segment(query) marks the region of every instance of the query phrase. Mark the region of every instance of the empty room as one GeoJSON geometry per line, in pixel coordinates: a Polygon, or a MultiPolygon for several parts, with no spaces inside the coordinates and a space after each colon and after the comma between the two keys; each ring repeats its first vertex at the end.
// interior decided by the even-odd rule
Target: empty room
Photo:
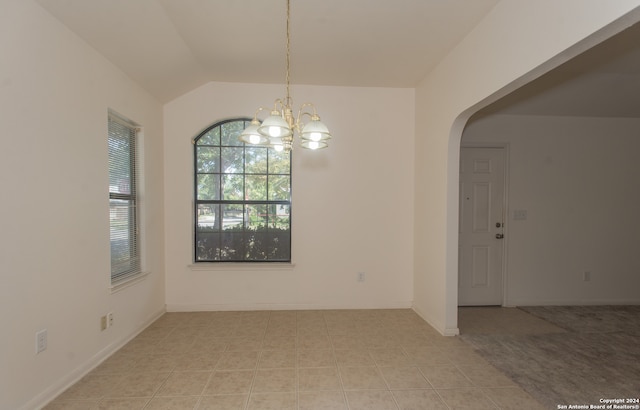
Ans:
{"type": "Polygon", "coordinates": [[[640,280],[637,155],[640,141],[639,65],[635,50],[613,40],[638,33],[640,0],[569,0],[339,1],[267,0],[0,0],[0,115],[4,144],[0,157],[3,196],[0,268],[0,410],[54,409],[539,409],[586,405],[638,405],[640,371],[636,346],[640,280]],[[481,175],[499,168],[498,184],[464,179],[475,166],[481,175]],[[487,246],[472,242],[482,227],[487,246]]]}

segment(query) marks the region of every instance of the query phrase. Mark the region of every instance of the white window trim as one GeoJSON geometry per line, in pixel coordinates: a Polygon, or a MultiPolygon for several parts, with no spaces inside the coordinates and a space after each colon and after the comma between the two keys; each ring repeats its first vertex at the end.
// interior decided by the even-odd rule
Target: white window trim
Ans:
{"type": "Polygon", "coordinates": [[[198,262],[187,266],[192,271],[285,271],[294,270],[296,264],[292,262],[264,262],[266,263],[258,262],[198,262]]]}
{"type": "Polygon", "coordinates": [[[127,288],[135,285],[141,282],[146,279],[151,272],[143,271],[142,272],[132,273],[132,274],[117,281],[112,283],[109,288],[111,293],[112,294],[116,293],[127,288]]]}

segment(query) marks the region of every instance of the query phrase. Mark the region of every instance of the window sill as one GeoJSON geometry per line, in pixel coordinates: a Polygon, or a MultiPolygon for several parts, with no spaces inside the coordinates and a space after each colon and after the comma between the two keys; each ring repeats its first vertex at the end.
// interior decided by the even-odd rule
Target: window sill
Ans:
{"type": "Polygon", "coordinates": [[[117,281],[111,284],[110,288],[111,294],[116,293],[124,289],[134,285],[146,279],[150,272],[140,272],[117,281]]]}
{"type": "Polygon", "coordinates": [[[295,268],[295,264],[291,262],[281,262],[259,263],[226,262],[220,262],[210,263],[204,262],[202,263],[196,263],[188,265],[188,268],[193,271],[275,271],[292,270],[295,268]]]}

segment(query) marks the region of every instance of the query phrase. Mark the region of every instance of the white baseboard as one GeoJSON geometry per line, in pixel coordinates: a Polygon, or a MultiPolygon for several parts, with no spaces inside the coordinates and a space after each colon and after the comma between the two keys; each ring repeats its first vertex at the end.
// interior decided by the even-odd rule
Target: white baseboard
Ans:
{"type": "Polygon", "coordinates": [[[429,319],[427,315],[420,311],[417,307],[413,306],[412,308],[416,314],[421,317],[424,321],[432,327],[443,336],[456,336],[460,334],[458,327],[452,328],[444,328],[439,326],[429,319]]]}
{"type": "Polygon", "coordinates": [[[84,363],[68,374],[62,377],[56,382],[22,406],[19,410],[26,410],[41,409],[74,384],[76,383],[127,343],[134,338],[165,313],[165,308],[150,316],[147,320],[143,322],[139,328],[134,330],[130,334],[111,343],[95,354],[84,363]]]}
{"type": "Polygon", "coordinates": [[[250,311],[255,310],[259,311],[268,310],[333,310],[356,309],[408,309],[412,307],[412,301],[373,304],[364,304],[360,303],[354,304],[324,304],[320,303],[286,304],[264,303],[232,304],[166,304],[166,312],[187,312],[210,311],[250,311]]]}
{"type": "Polygon", "coordinates": [[[508,305],[513,307],[518,306],[587,306],[610,305],[640,305],[640,299],[583,299],[555,300],[535,299],[524,299],[520,300],[510,300],[508,305]]]}

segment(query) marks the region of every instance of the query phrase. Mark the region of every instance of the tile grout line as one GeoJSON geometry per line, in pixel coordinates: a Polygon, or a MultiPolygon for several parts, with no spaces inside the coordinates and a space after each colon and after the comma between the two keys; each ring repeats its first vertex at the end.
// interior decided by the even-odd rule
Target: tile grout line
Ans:
{"type": "MultiPolygon", "coordinates": [[[[337,374],[340,385],[341,391],[342,396],[347,410],[350,410],[350,407],[345,389],[344,384],[337,357],[335,350],[334,341],[329,335],[329,339],[331,344],[331,353],[337,374]]],[[[328,328],[327,326],[327,334],[328,332],[328,328]]],[[[325,321],[326,323],[326,318],[325,321]]]]}

